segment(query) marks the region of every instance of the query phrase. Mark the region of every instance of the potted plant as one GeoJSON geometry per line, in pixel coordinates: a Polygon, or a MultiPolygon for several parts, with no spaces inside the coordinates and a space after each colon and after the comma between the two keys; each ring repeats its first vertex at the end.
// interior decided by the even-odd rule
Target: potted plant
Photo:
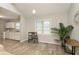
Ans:
{"type": "Polygon", "coordinates": [[[59,28],[51,28],[52,32],[52,33],[56,33],[60,38],[62,47],[65,47],[65,43],[66,39],[69,39],[70,37],[70,35],[74,27],[72,25],[68,25],[66,28],[63,23],[59,23],[59,28]]]}

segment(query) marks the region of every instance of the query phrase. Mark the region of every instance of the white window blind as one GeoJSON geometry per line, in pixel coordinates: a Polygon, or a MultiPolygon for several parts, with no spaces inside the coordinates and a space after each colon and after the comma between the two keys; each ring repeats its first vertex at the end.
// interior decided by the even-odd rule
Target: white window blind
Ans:
{"type": "Polygon", "coordinates": [[[50,25],[49,21],[36,21],[35,24],[35,29],[38,33],[39,34],[49,34],[50,32],[50,25]]]}
{"type": "Polygon", "coordinates": [[[18,29],[19,31],[20,27],[20,23],[18,21],[16,24],[16,29],[18,29]]]}

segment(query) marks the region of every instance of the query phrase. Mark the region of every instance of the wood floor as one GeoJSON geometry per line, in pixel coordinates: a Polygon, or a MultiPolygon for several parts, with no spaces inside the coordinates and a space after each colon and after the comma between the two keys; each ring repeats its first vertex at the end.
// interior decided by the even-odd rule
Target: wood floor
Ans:
{"type": "Polygon", "coordinates": [[[21,43],[21,42],[13,40],[7,39],[4,41],[1,39],[0,40],[0,44],[2,44],[4,48],[5,51],[13,55],[63,55],[67,54],[63,52],[65,51],[61,48],[62,47],[57,45],[45,43],[40,43],[32,44],[34,43],[29,43],[26,41],[21,43]]]}

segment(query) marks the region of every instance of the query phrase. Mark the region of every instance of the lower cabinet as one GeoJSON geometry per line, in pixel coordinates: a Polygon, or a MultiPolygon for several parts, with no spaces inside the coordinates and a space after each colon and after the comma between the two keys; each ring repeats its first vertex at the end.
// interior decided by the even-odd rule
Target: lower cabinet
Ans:
{"type": "Polygon", "coordinates": [[[20,36],[21,38],[20,33],[21,32],[7,32],[6,34],[6,38],[10,39],[19,40],[20,40],[20,36]]]}
{"type": "Polygon", "coordinates": [[[21,38],[20,33],[14,33],[14,39],[16,40],[20,40],[21,38]]]}

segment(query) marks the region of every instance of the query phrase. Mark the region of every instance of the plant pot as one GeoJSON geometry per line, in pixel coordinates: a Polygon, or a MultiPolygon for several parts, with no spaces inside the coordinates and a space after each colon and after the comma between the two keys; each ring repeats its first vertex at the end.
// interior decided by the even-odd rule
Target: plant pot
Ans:
{"type": "Polygon", "coordinates": [[[63,39],[61,42],[61,46],[65,48],[65,41],[63,39]]]}

